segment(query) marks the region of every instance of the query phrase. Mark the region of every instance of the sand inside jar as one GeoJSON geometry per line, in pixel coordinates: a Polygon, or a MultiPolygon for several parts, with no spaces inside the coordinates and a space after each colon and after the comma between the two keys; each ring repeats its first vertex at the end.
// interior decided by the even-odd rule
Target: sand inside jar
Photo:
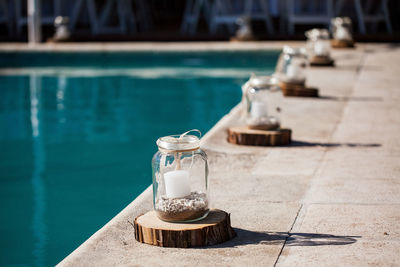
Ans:
{"type": "Polygon", "coordinates": [[[205,193],[192,192],[189,196],[182,198],[168,198],[163,196],[157,201],[155,205],[155,209],[159,218],[165,221],[185,221],[194,220],[199,218],[203,216],[208,210],[208,203],[207,198],[205,193]]]}

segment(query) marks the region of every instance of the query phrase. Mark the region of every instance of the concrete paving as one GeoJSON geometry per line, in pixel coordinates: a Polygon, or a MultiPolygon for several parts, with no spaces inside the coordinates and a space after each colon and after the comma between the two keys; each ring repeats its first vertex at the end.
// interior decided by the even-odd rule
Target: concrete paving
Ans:
{"type": "Polygon", "coordinates": [[[112,220],[61,262],[59,266],[249,266],[400,266],[400,169],[400,86],[400,48],[388,45],[359,45],[356,50],[333,51],[337,64],[336,68],[311,68],[308,79],[309,85],[318,86],[322,97],[318,99],[304,98],[285,98],[283,106],[283,125],[292,129],[294,142],[291,146],[270,148],[238,146],[226,143],[226,129],[230,126],[240,124],[241,109],[238,105],[202,138],[202,146],[209,156],[212,205],[231,213],[232,224],[238,234],[236,238],[221,245],[204,248],[187,249],[161,248],[135,242],[132,224],[134,217],[152,208],[150,187],[112,220]]]}

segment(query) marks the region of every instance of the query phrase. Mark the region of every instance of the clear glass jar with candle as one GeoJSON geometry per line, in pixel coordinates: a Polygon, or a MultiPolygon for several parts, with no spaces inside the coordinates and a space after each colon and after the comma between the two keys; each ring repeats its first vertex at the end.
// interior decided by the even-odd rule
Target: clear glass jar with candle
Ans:
{"type": "Polygon", "coordinates": [[[283,96],[278,84],[278,82],[276,78],[269,76],[252,76],[248,82],[244,86],[243,90],[245,93],[246,120],[248,127],[252,129],[269,130],[280,130],[280,119],[281,105],[283,96]]]}
{"type": "Polygon", "coordinates": [[[331,20],[331,29],[334,41],[335,40],[351,43],[353,42],[352,31],[352,23],[350,18],[348,17],[336,17],[331,20]]]}
{"type": "Polygon", "coordinates": [[[200,149],[200,139],[195,135],[188,134],[194,131],[201,133],[197,130],[192,130],[180,135],[174,135],[162,137],[157,140],[158,150],[155,154],[152,161],[153,177],[153,201],[154,209],[161,220],[173,222],[181,222],[196,221],[206,217],[209,212],[209,198],[208,169],[207,156],[205,152],[200,149]]]}
{"type": "Polygon", "coordinates": [[[279,81],[284,83],[291,84],[295,84],[304,85],[305,83],[308,63],[306,50],[303,48],[295,48],[288,46],[284,46],[281,54],[278,61],[274,75],[279,81]]]}
{"type": "Polygon", "coordinates": [[[329,33],[327,29],[314,29],[307,31],[305,34],[307,38],[307,46],[309,54],[310,59],[312,60],[312,58],[317,57],[330,58],[330,53],[331,49],[330,38],[329,33]]]}

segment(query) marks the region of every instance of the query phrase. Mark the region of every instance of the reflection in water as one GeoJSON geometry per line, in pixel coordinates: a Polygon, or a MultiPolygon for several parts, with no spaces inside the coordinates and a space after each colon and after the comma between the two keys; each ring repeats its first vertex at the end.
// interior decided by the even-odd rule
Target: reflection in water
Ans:
{"type": "MultiPolygon", "coordinates": [[[[67,84],[67,80],[65,76],[60,76],[58,79],[58,84],[56,96],[57,98],[57,111],[61,111],[60,112],[64,110],[64,97],[65,91],[67,84]]],[[[61,115],[60,117],[62,117],[61,115]]]]}
{"type": "Polygon", "coordinates": [[[45,260],[44,256],[45,252],[46,234],[46,226],[44,221],[45,205],[45,187],[43,179],[45,156],[45,152],[43,140],[43,136],[41,132],[41,122],[42,124],[41,115],[41,77],[31,73],[30,78],[30,106],[31,116],[30,118],[32,130],[33,152],[33,166],[32,175],[33,197],[33,220],[32,224],[34,240],[34,247],[33,254],[36,266],[45,266],[45,260]]]}

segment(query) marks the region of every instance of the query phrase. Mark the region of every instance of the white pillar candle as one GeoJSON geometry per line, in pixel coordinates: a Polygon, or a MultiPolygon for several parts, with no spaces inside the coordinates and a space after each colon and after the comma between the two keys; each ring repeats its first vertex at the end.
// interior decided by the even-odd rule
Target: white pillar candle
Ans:
{"type": "Polygon", "coordinates": [[[336,31],[336,39],[341,40],[351,40],[351,37],[349,32],[346,28],[342,27],[338,27],[336,31]]]}
{"type": "Polygon", "coordinates": [[[328,42],[325,42],[317,41],[314,46],[314,51],[317,56],[324,56],[329,55],[329,46],[328,42]]]}
{"type": "Polygon", "coordinates": [[[259,118],[267,116],[267,107],[266,103],[259,101],[255,101],[251,103],[251,117],[257,119],[255,118],[259,118]]]}
{"type": "Polygon", "coordinates": [[[302,71],[300,66],[293,64],[292,64],[287,67],[286,75],[289,79],[290,80],[298,80],[296,79],[300,78],[302,71]]]}
{"type": "Polygon", "coordinates": [[[166,192],[166,196],[169,198],[181,198],[190,195],[191,191],[190,190],[190,181],[189,172],[185,170],[174,170],[176,171],[172,171],[165,173],[164,174],[164,179],[166,192]]]}

